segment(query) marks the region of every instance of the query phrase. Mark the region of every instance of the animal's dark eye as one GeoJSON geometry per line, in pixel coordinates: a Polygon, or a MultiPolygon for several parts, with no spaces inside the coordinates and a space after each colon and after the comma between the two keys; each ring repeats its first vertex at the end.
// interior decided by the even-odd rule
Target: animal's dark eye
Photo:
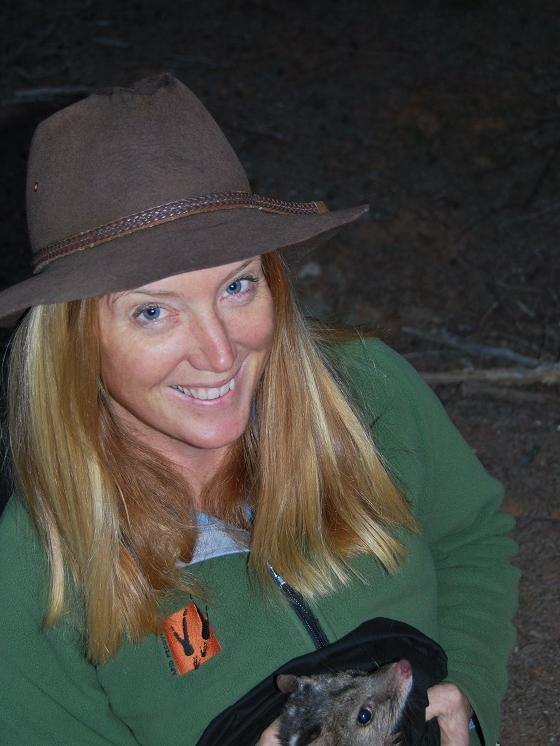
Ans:
{"type": "Polygon", "coordinates": [[[372,713],[370,709],[366,708],[362,708],[359,712],[357,718],[357,722],[362,725],[365,725],[369,723],[372,717],[372,713]]]}

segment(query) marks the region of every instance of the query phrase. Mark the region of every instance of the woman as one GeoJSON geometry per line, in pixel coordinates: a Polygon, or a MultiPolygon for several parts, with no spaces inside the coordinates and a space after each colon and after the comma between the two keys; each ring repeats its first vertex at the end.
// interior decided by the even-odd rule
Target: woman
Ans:
{"type": "MultiPolygon", "coordinates": [[[[376,341],[329,345],[305,325],[293,301],[279,249],[299,252],[362,215],[364,207],[330,212],[320,203],[290,203],[251,194],[242,166],[209,114],[180,82],[165,74],[127,89],[101,91],[43,121],[33,138],[28,171],[28,222],[34,253],[34,276],[0,294],[0,315],[8,324],[30,307],[13,337],[8,396],[16,491],[0,524],[2,729],[8,744],[195,744],[210,721],[285,662],[342,637],[369,618],[382,616],[408,623],[441,643],[448,656],[448,679],[430,688],[426,718],[438,717],[443,744],[480,743],[467,726],[473,710],[486,745],[496,742],[517,577],[510,565],[509,519],[499,512],[501,489],[482,469],[427,387],[400,357],[376,341]],[[299,617],[286,602],[286,592],[297,601],[299,617]]],[[[263,731],[260,744],[276,743],[276,723],[263,731]]]]}

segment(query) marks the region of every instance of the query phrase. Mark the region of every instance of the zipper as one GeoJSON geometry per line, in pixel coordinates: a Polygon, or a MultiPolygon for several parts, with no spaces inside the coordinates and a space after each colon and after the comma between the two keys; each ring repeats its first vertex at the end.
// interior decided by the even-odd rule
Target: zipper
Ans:
{"type": "Polygon", "coordinates": [[[300,593],[286,582],[274,569],[269,563],[268,565],[269,571],[274,581],[282,591],[309,635],[316,649],[320,649],[325,647],[330,643],[319,621],[300,593]]]}

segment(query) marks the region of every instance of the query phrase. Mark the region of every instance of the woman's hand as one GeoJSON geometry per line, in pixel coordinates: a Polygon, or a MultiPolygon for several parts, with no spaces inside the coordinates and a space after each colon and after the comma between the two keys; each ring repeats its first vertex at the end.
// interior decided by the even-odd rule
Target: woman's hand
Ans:
{"type": "Polygon", "coordinates": [[[472,715],[472,708],[469,701],[459,688],[451,683],[443,683],[433,686],[427,690],[429,705],[426,710],[426,721],[437,716],[441,737],[441,746],[469,746],[469,721],[472,715]]]}
{"type": "Polygon", "coordinates": [[[260,738],[256,745],[257,746],[279,746],[280,742],[277,737],[279,729],[279,719],[277,719],[262,733],[260,738]]]}
{"type": "MultiPolygon", "coordinates": [[[[468,726],[472,713],[472,708],[467,698],[456,685],[449,683],[442,683],[428,689],[429,706],[426,710],[426,721],[437,716],[441,735],[441,746],[469,746],[469,731],[468,726]]],[[[256,746],[279,746],[278,734],[279,720],[275,720],[262,734],[256,746]]]]}

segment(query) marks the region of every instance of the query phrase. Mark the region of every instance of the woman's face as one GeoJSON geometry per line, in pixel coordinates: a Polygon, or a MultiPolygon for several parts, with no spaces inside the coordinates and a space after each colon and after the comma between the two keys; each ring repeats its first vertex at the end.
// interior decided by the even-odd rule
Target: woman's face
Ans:
{"type": "Polygon", "coordinates": [[[119,420],[144,443],[180,462],[210,449],[224,449],[240,437],[248,423],[253,395],[263,372],[272,344],[274,323],[272,297],[263,275],[260,256],[250,260],[186,273],[166,278],[135,289],[103,296],[100,305],[100,326],[102,377],[110,398],[112,410],[119,420]]]}

